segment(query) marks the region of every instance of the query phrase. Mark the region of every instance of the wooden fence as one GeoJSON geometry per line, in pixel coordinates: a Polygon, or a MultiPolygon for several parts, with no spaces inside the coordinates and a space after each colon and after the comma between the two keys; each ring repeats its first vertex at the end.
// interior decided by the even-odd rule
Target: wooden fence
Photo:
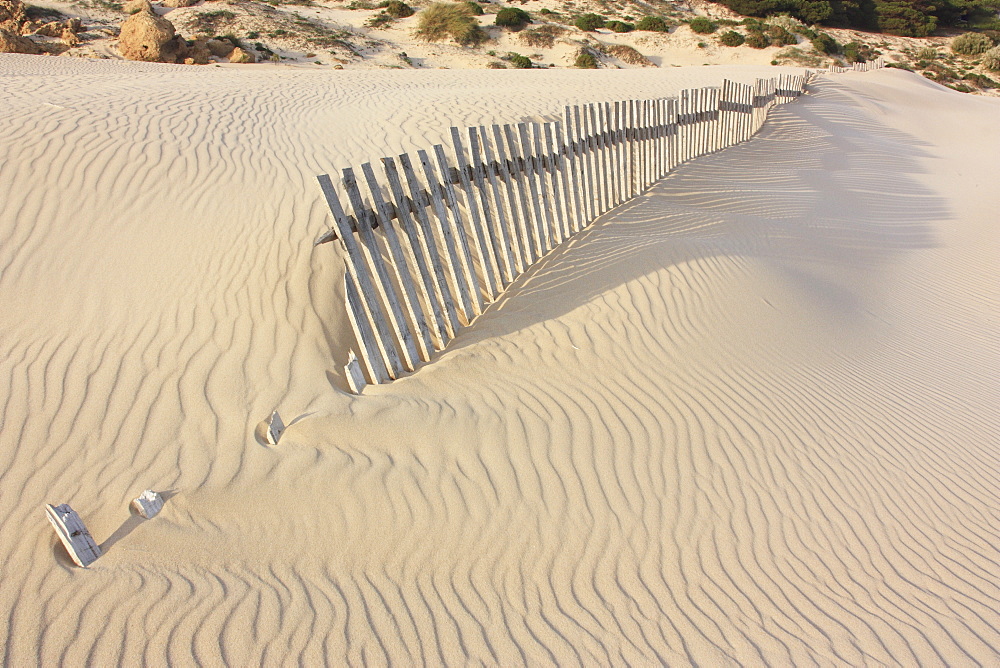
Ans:
{"type": "Polygon", "coordinates": [[[839,73],[855,71],[856,72],[866,72],[885,67],[885,60],[880,56],[873,60],[865,62],[854,62],[851,67],[844,67],[833,65],[829,68],[829,73],[839,73]]]}
{"type": "Polygon", "coordinates": [[[561,121],[457,128],[451,128],[451,156],[442,145],[417,152],[415,161],[407,154],[381,159],[380,174],[369,162],[360,166],[360,176],[351,168],[342,170],[341,195],[329,174],[317,177],[333,218],[334,227],[315,243],[338,240],[344,249],[347,312],[357,340],[360,361],[352,350],[345,371],[352,391],[358,393],[368,383],[385,383],[413,370],[443,348],[533,263],[608,211],[639,194],[684,161],[745,141],[759,130],[773,105],[792,101],[804,92],[805,75],[783,75],[748,85],[725,80],[720,87],[682,90],[677,98],[604,102],[566,107],[561,121]]]}

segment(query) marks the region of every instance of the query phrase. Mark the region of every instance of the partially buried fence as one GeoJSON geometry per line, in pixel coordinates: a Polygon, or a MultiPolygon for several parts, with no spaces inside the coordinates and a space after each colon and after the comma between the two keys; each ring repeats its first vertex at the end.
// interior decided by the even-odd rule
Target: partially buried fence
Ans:
{"type": "Polygon", "coordinates": [[[360,362],[352,350],[345,370],[350,387],[356,394],[368,383],[386,383],[412,370],[443,348],[533,263],[608,211],[639,194],[683,161],[747,140],[760,128],[772,106],[794,100],[804,91],[805,75],[783,75],[748,85],[726,80],[718,87],[682,90],[677,98],[616,101],[566,107],[562,121],[469,127],[464,133],[451,127],[452,155],[441,145],[417,152],[415,163],[408,154],[381,159],[381,175],[369,162],[360,166],[367,197],[353,168],[343,169],[341,183],[350,214],[329,175],[317,177],[333,218],[333,228],[317,240],[317,244],[339,239],[346,257],[345,286],[347,312],[357,340],[360,362]]]}

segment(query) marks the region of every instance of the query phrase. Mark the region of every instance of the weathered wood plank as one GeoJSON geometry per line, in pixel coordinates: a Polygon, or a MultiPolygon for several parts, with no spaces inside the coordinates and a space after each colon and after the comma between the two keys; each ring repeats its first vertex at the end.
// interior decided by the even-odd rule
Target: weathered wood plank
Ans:
{"type": "Polygon", "coordinates": [[[586,225],[586,212],[581,197],[580,189],[582,188],[581,169],[579,157],[579,150],[578,133],[574,124],[571,106],[566,106],[564,110],[565,126],[565,148],[568,161],[568,185],[573,201],[572,232],[577,232],[586,225]]]}
{"type": "Polygon", "coordinates": [[[389,253],[391,267],[401,292],[403,310],[411,325],[411,331],[415,333],[415,340],[417,351],[421,360],[430,361],[433,345],[425,314],[418,298],[416,286],[414,282],[395,228],[395,223],[389,218],[391,205],[384,201],[381,190],[370,163],[363,163],[361,167],[389,253]]]}
{"type": "Polygon", "coordinates": [[[547,240],[547,252],[551,251],[562,239],[558,229],[558,220],[555,215],[555,205],[550,194],[551,174],[548,164],[549,160],[544,148],[542,138],[543,131],[542,124],[532,122],[530,126],[534,168],[541,198],[541,209],[544,222],[543,226],[547,240]]]}
{"type": "MultiPolygon", "coordinates": [[[[495,169],[485,169],[485,182],[477,169],[477,178],[485,194],[487,182],[494,206],[490,220],[498,257],[502,260],[501,265],[504,286],[508,285],[519,275],[516,241],[516,235],[512,236],[509,220],[506,212],[501,187],[498,181],[499,166],[495,169]]],[[[472,151],[474,162],[479,162],[484,154],[487,164],[495,164],[485,127],[469,127],[470,147],[472,151]]],[[[489,205],[484,199],[484,211],[490,211],[489,205]]]]}
{"type": "Polygon", "coordinates": [[[536,259],[546,255],[551,247],[548,235],[547,222],[543,216],[542,205],[538,184],[538,179],[535,165],[536,161],[535,157],[532,153],[531,142],[527,123],[519,123],[517,127],[520,143],[522,171],[530,192],[530,200],[533,212],[533,223],[531,230],[537,253],[536,259]]]}
{"type": "Polygon", "coordinates": [[[388,311],[390,324],[400,347],[404,367],[410,371],[415,369],[418,357],[412,327],[404,315],[399,294],[391,280],[373,229],[375,224],[371,217],[371,213],[364,204],[352,168],[346,168],[342,170],[343,183],[355,215],[361,247],[374,283],[384,306],[388,311]]]}
{"type": "Polygon", "coordinates": [[[543,124],[545,160],[543,165],[548,177],[548,181],[551,189],[552,202],[555,209],[554,229],[556,234],[555,244],[561,243],[569,237],[568,222],[565,216],[562,198],[563,190],[561,164],[561,155],[556,152],[558,145],[554,146],[553,140],[554,128],[559,126],[559,122],[543,124]]]}
{"type": "MultiPolygon", "coordinates": [[[[414,207],[416,212],[411,216],[411,200],[407,199],[394,161],[390,158],[383,158],[382,163],[403,231],[408,241],[405,249],[417,271],[421,292],[426,310],[431,316],[431,329],[436,349],[443,349],[458,326],[457,316],[433,239],[430,235],[429,223],[425,222],[423,206],[414,207]]],[[[407,178],[414,186],[418,185],[410,167],[407,178]]],[[[401,163],[409,165],[408,156],[405,161],[401,158],[401,163]]]]}
{"type": "Polygon", "coordinates": [[[356,355],[353,350],[349,350],[348,362],[344,368],[349,387],[352,393],[357,394],[361,394],[364,388],[367,384],[356,355]]]}
{"type": "Polygon", "coordinates": [[[537,236],[537,227],[532,217],[530,207],[528,203],[528,186],[526,182],[524,166],[525,161],[520,154],[519,146],[514,134],[514,129],[510,124],[503,126],[503,131],[506,142],[506,148],[510,160],[508,169],[513,181],[517,186],[520,220],[521,225],[520,236],[527,260],[526,268],[535,262],[541,255],[541,250],[537,236]]]}
{"type": "Polygon", "coordinates": [[[391,379],[387,365],[378,343],[378,339],[372,324],[372,319],[362,301],[352,269],[349,265],[345,270],[345,298],[348,316],[362,355],[371,382],[375,384],[387,382],[391,379]]]}
{"type": "Polygon", "coordinates": [[[158,493],[152,490],[146,489],[139,496],[132,500],[131,507],[141,516],[146,519],[152,519],[162,510],[164,503],[162,496],[158,493]]]}
{"type": "MultiPolygon", "coordinates": [[[[446,206],[451,213],[453,237],[457,245],[459,265],[464,279],[469,290],[475,315],[481,314],[485,307],[471,251],[466,228],[452,181],[447,178],[443,178],[446,206]]],[[[435,145],[433,149],[437,160],[440,173],[445,176],[451,171],[442,145],[435,145]]]]}
{"type": "Polygon", "coordinates": [[[53,527],[57,535],[72,559],[78,566],[86,568],[102,555],[102,551],[94,540],[77,513],[67,504],[60,504],[55,506],[48,504],[45,507],[47,518],[53,527]]]}
{"type": "Polygon", "coordinates": [[[431,204],[435,214],[434,221],[434,230],[443,247],[442,256],[448,278],[458,298],[459,312],[467,326],[477,314],[473,301],[469,285],[467,285],[459,256],[458,245],[448,213],[443,203],[444,199],[440,178],[426,151],[418,150],[417,155],[422,167],[431,195],[431,204]]]}
{"type": "MultiPolygon", "coordinates": [[[[499,125],[492,125],[493,145],[497,153],[497,158],[499,166],[499,175],[504,188],[505,197],[509,207],[511,240],[517,253],[516,258],[519,276],[533,262],[526,237],[527,227],[521,221],[521,210],[518,202],[516,181],[511,169],[512,162],[507,159],[502,135],[499,125]]],[[[484,140],[484,147],[487,152],[487,158],[490,159],[490,148],[488,143],[484,140]]]]}
{"type": "Polygon", "coordinates": [[[352,271],[358,284],[362,305],[373,326],[377,345],[390,377],[395,378],[401,374],[403,368],[387,321],[380,303],[362,251],[359,247],[331,180],[328,175],[319,175],[317,179],[331,211],[338,237],[346,254],[347,267],[352,271]]]}
{"type": "MultiPolygon", "coordinates": [[[[470,187],[475,190],[482,213],[481,225],[492,265],[492,282],[495,289],[492,299],[495,299],[510,282],[508,260],[509,248],[505,249],[497,219],[491,208],[490,196],[486,182],[485,170],[477,127],[467,127],[469,139],[470,170],[471,174],[470,187]]],[[[457,153],[462,145],[460,136],[456,127],[453,137],[457,153]]],[[[464,159],[464,147],[461,151],[464,159]]],[[[469,197],[473,196],[470,190],[469,197]]]]}
{"type": "Polygon", "coordinates": [[[465,195],[466,204],[470,215],[470,226],[472,230],[474,246],[482,271],[482,284],[487,297],[490,301],[495,300],[501,289],[501,281],[497,267],[497,258],[495,254],[493,241],[488,227],[484,222],[480,214],[478,195],[474,190],[465,151],[458,128],[452,126],[451,130],[454,152],[456,157],[461,188],[465,195]]]}
{"type": "Polygon", "coordinates": [[[611,207],[608,189],[609,181],[607,168],[606,149],[604,139],[604,130],[602,126],[596,104],[590,104],[588,107],[593,129],[593,139],[595,143],[595,155],[599,164],[599,172],[595,172],[595,179],[598,183],[598,198],[601,214],[606,213],[611,207]]]}

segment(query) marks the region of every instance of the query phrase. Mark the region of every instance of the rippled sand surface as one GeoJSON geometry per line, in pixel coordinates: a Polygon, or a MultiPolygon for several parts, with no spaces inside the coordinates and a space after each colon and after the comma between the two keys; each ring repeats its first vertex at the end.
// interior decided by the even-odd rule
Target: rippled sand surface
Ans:
{"type": "Polygon", "coordinates": [[[0,55],[0,644],[6,665],[63,664],[572,664],[973,665],[1000,662],[1000,235],[997,231],[1000,101],[956,94],[901,70],[821,76],[804,99],[776,108],[757,138],[682,167],[545,258],[429,365],[397,382],[348,396],[341,370],[352,341],[340,291],[342,263],[332,246],[310,246],[327,221],[313,175],[443,141],[450,126],[553,117],[567,103],[671,95],[681,88],[770,75],[775,68],[692,68],[613,72],[541,71],[323,72],[159,66],[0,55]],[[67,502],[79,512],[106,553],[88,570],[74,568],[44,518],[43,504],[67,502]],[[165,492],[165,510],[152,521],[130,515],[126,504],[146,487],[165,492]],[[292,423],[277,447],[262,446],[254,431],[274,406],[292,423]]]}

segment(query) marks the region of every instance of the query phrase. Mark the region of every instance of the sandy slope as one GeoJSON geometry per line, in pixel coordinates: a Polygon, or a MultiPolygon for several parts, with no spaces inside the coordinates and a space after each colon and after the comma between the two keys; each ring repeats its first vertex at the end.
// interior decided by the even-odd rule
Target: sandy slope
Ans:
{"type": "Polygon", "coordinates": [[[288,72],[175,67],[0,56],[0,384],[0,605],[5,663],[295,663],[525,663],[993,663],[1000,659],[1000,463],[998,283],[997,101],[954,94],[903,71],[824,77],[805,100],[777,109],[758,139],[688,165],[548,258],[435,361],[411,377],[349,398],[337,373],[349,340],[337,291],[339,262],[330,248],[309,246],[326,219],[311,178],[320,171],[441,140],[450,125],[548,115],[568,101],[656,95],[762,71],[717,68],[616,72],[288,72]],[[42,516],[42,503],[70,502],[108,551],[88,572],[71,568],[42,516]],[[147,523],[128,516],[126,502],[146,487],[172,492],[162,515],[147,523]],[[252,430],[274,405],[295,422],[277,449],[258,445],[252,430]]]}

